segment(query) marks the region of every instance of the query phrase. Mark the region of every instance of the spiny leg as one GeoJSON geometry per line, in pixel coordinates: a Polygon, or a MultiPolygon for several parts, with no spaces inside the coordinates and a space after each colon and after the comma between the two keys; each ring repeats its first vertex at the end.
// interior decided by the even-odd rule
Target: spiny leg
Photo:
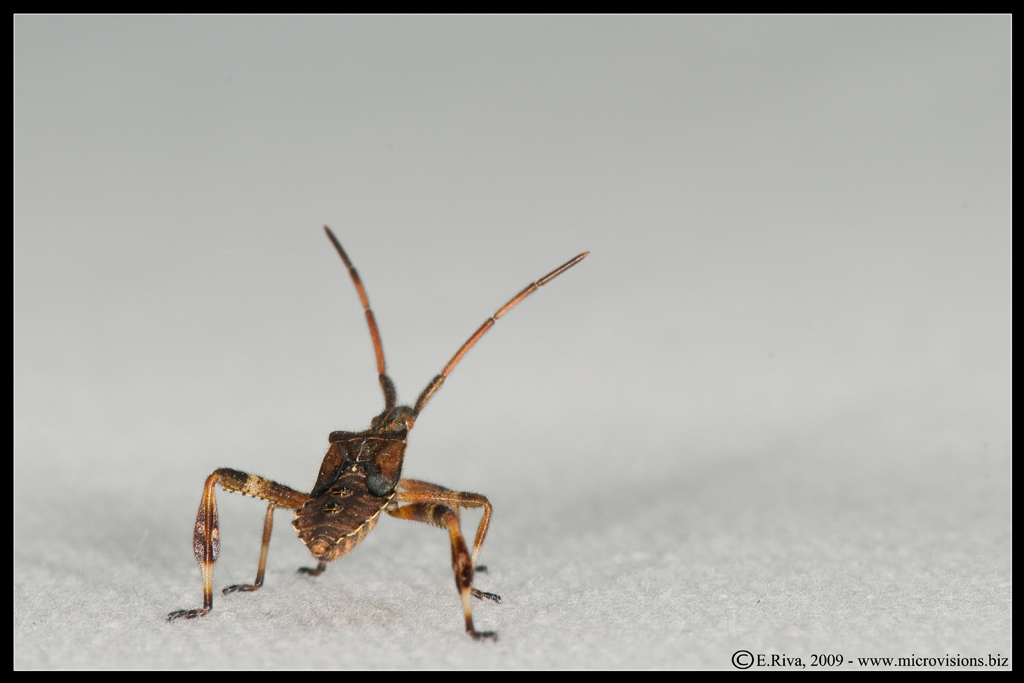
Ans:
{"type": "Polygon", "coordinates": [[[226,490],[238,492],[270,502],[264,527],[264,536],[256,584],[251,588],[237,588],[241,590],[254,590],[261,585],[272,526],[272,514],[275,507],[298,509],[309,499],[308,495],[264,478],[227,468],[215,470],[206,480],[194,530],[194,553],[202,568],[204,601],[202,609],[181,610],[170,613],[167,618],[171,620],[179,618],[195,618],[210,613],[213,605],[213,567],[219,553],[219,526],[214,488],[218,483],[226,490]]]}
{"type": "Polygon", "coordinates": [[[400,506],[395,505],[386,509],[389,515],[403,519],[422,522],[449,529],[452,557],[452,565],[456,586],[459,593],[463,608],[466,631],[475,639],[487,638],[496,639],[497,633],[489,631],[477,631],[474,626],[472,614],[471,596],[498,598],[472,589],[473,572],[473,564],[460,528],[458,512],[444,503],[420,502],[400,506]]]}
{"type": "Polygon", "coordinates": [[[461,359],[498,320],[540,287],[546,284],[583,260],[590,252],[585,252],[578,255],[525,288],[487,319],[456,353],[439,375],[435,376],[419,396],[414,408],[414,412],[417,416],[422,410],[433,395],[438,390],[461,359]]]}

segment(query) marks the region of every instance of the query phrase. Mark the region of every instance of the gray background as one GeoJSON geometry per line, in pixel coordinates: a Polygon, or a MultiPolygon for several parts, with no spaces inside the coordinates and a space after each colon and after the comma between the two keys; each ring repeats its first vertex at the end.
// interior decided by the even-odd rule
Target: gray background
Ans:
{"type": "Polygon", "coordinates": [[[15,30],[14,666],[19,667],[729,667],[732,653],[860,656],[1010,656],[1012,612],[1011,19],[1004,17],[293,17],[16,17],[15,30]],[[362,430],[382,405],[369,338],[352,284],[320,228],[331,224],[365,279],[401,400],[410,402],[480,322],[524,285],[586,248],[592,256],[501,320],[455,371],[412,432],[404,474],[487,495],[496,507],[477,586],[503,595],[503,604],[476,603],[477,627],[499,631],[498,643],[475,643],[464,634],[443,530],[386,518],[362,545],[315,580],[294,572],[311,559],[280,510],[263,591],[220,597],[219,589],[254,576],[264,505],[219,492],[222,548],[214,613],[199,621],[165,623],[168,611],[201,606],[201,582],[190,539],[204,477],[219,466],[235,467],[309,490],[332,429],[362,430]]]}

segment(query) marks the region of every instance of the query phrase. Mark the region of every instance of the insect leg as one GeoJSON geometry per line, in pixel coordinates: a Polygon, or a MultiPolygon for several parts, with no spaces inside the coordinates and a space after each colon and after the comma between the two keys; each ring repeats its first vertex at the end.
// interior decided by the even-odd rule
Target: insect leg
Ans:
{"type": "Polygon", "coordinates": [[[401,506],[393,505],[387,509],[388,514],[399,518],[427,523],[448,529],[451,543],[452,563],[456,586],[461,599],[467,633],[475,639],[488,638],[497,639],[496,633],[488,631],[477,631],[473,625],[471,598],[475,594],[472,584],[474,570],[472,560],[467,548],[460,528],[458,510],[440,503],[420,502],[401,506]]]}
{"type": "Polygon", "coordinates": [[[484,511],[475,536],[472,553],[472,563],[475,569],[482,544],[488,531],[492,513],[492,506],[487,498],[479,494],[454,491],[438,485],[418,480],[408,479],[400,479],[398,486],[398,501],[411,503],[420,502],[440,503],[459,508],[478,508],[483,507],[484,511]]]}
{"type": "Polygon", "coordinates": [[[317,568],[304,567],[300,567],[298,570],[299,573],[303,573],[307,574],[311,576],[318,576],[324,572],[327,566],[327,563],[323,561],[319,561],[317,568]]]}
{"type": "Polygon", "coordinates": [[[224,594],[241,591],[244,592],[250,592],[258,589],[263,585],[266,564],[273,525],[273,515],[276,505],[271,502],[268,506],[265,518],[260,557],[256,578],[253,584],[240,584],[227,587],[223,591],[224,594]]]}
{"type": "Polygon", "coordinates": [[[264,478],[227,468],[215,470],[206,480],[194,530],[194,553],[202,568],[204,601],[202,609],[180,610],[168,614],[168,620],[203,616],[212,610],[213,600],[213,567],[219,552],[219,527],[215,494],[215,487],[218,483],[226,490],[238,492],[270,502],[265,522],[263,542],[256,584],[251,588],[231,587],[240,590],[254,590],[261,585],[272,526],[272,516],[274,507],[299,508],[309,499],[308,495],[264,478]]]}

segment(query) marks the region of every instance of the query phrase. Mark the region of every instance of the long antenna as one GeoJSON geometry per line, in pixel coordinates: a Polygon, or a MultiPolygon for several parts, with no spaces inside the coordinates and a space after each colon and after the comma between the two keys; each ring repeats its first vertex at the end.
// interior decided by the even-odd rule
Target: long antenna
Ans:
{"type": "Polygon", "coordinates": [[[462,358],[501,317],[538,289],[577,264],[590,254],[589,250],[578,255],[525,288],[487,319],[456,353],[445,367],[441,373],[433,378],[417,399],[414,410],[417,416],[462,358]]]}
{"type": "Polygon", "coordinates": [[[340,256],[348,270],[362,304],[374,347],[380,382],[385,398],[385,412],[395,408],[396,392],[393,383],[387,375],[385,362],[381,339],[374,315],[371,309],[365,289],[360,277],[340,243],[331,230],[325,225],[324,230],[340,256]]]}

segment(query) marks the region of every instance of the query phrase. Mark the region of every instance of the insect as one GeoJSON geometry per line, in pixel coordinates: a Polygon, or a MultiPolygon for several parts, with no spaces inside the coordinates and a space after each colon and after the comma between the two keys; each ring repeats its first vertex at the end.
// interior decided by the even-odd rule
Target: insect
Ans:
{"type": "Polygon", "coordinates": [[[372,530],[382,513],[398,518],[432,524],[449,530],[453,571],[462,606],[467,633],[475,639],[496,638],[495,632],[475,630],[472,615],[471,597],[499,601],[501,597],[472,587],[477,560],[491,521],[492,506],[486,497],[473,493],[455,491],[428,482],[400,478],[409,434],[419,415],[461,359],[497,321],[529,295],[583,260],[590,252],[584,252],[527,286],[485,321],[419,395],[413,406],[398,406],[396,390],[386,371],[380,334],[361,279],[335,235],[325,226],[325,231],[348,270],[363,307],[375,351],[380,386],[384,396],[384,408],[363,432],[334,431],[328,436],[329,446],[311,493],[303,493],[262,477],[227,468],[217,469],[206,480],[194,528],[193,547],[203,575],[203,608],[171,612],[166,619],[195,618],[209,614],[213,605],[213,568],[219,552],[219,533],[215,486],[268,501],[255,583],[229,586],[224,593],[257,591],[263,583],[275,508],[286,508],[296,511],[292,525],[319,564],[314,568],[302,567],[299,571],[315,577],[324,572],[328,563],[351,551],[372,530]],[[483,508],[471,554],[461,533],[459,508],[483,508]]]}

